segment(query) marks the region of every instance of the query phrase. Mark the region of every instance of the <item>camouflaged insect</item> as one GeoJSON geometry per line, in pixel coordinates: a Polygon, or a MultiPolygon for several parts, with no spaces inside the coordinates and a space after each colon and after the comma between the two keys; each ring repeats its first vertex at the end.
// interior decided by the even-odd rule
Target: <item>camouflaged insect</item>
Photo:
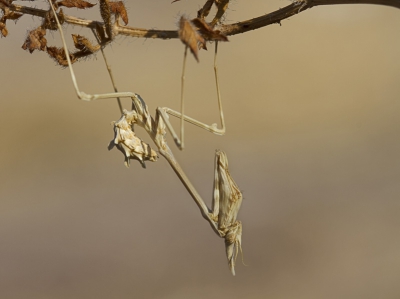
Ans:
{"type": "MultiPolygon", "coordinates": [[[[218,41],[215,42],[214,70],[217,89],[218,104],[220,112],[221,128],[214,124],[208,125],[184,114],[182,104],[180,113],[167,107],[158,107],[153,119],[144,100],[137,94],[133,92],[120,92],[97,94],[87,94],[79,89],[72,65],[62,28],[52,1],[48,0],[60,33],[67,63],[71,73],[71,78],[78,98],[85,101],[114,98],[132,98],[132,111],[123,110],[121,118],[114,123],[114,138],[109,145],[109,149],[116,147],[125,155],[125,166],[129,166],[131,159],[138,160],[144,168],[146,161],[156,161],[158,157],[157,153],[146,143],[141,140],[134,132],[134,124],[144,129],[157,147],[158,153],[166,159],[199,208],[202,216],[207,220],[216,234],[225,240],[226,253],[231,273],[235,275],[235,265],[237,256],[241,247],[242,226],[241,222],[236,220],[242,201],[242,194],[229,173],[227,156],[224,152],[217,150],[215,158],[214,193],[212,206],[210,210],[180,166],[168,145],[166,139],[167,130],[169,131],[179,149],[183,149],[183,140],[178,137],[169,120],[169,115],[182,119],[181,123],[185,121],[220,136],[225,133],[225,126],[219,89],[216,59],[218,41]]],[[[108,0],[100,0],[105,5],[103,10],[108,11],[108,0]]],[[[181,137],[183,137],[183,125],[181,125],[181,137]]],[[[183,87],[182,88],[181,100],[183,104],[183,87]]],[[[111,39],[113,34],[107,33],[111,39]]],[[[107,68],[110,73],[110,69],[106,62],[107,68]]],[[[102,19],[107,23],[106,17],[102,19]]],[[[184,70],[182,76],[182,83],[184,76],[184,70]]],[[[114,90],[118,89],[114,85],[114,90]]]]}
{"type": "Polygon", "coordinates": [[[225,240],[226,253],[230,269],[233,275],[235,275],[235,270],[234,268],[239,250],[242,251],[241,244],[242,226],[241,222],[236,220],[242,201],[243,197],[241,192],[231,176],[228,169],[228,160],[225,152],[218,150],[217,149],[215,159],[214,195],[213,197],[211,218],[217,223],[218,230],[220,234],[225,240]]]}
{"type": "Polygon", "coordinates": [[[128,168],[130,165],[130,159],[134,159],[139,161],[144,169],[146,168],[145,161],[149,160],[150,161],[155,162],[158,157],[157,153],[146,143],[136,136],[132,129],[133,124],[136,122],[137,116],[136,111],[130,111],[124,110],[123,114],[119,120],[114,123],[114,138],[110,144],[109,149],[112,149],[114,145],[124,154],[125,158],[125,164],[128,168]]]}

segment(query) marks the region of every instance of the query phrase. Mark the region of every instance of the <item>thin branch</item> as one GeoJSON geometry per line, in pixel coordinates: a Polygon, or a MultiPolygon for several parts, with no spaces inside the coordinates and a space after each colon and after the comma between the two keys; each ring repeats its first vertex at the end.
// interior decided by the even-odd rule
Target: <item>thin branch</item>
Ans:
{"type": "Polygon", "coordinates": [[[273,24],[280,24],[281,21],[315,6],[345,4],[371,4],[389,6],[397,8],[400,8],[400,0],[300,0],[302,1],[297,1],[285,7],[271,13],[245,21],[240,22],[233,24],[222,25],[220,29],[221,33],[228,36],[234,35],[261,28],[273,24]]]}
{"type": "MultiPolygon", "coordinates": [[[[346,4],[370,4],[387,6],[400,8],[400,0],[298,0],[285,7],[275,11],[252,19],[231,24],[220,25],[218,28],[223,35],[230,36],[261,28],[273,24],[280,24],[281,21],[306,10],[316,6],[346,4]]],[[[179,37],[177,30],[160,30],[137,28],[115,24],[113,28],[115,35],[122,35],[140,38],[149,38],[174,39],[179,37]]],[[[8,7],[12,11],[45,18],[48,11],[40,9],[23,6],[15,4],[6,5],[6,1],[0,1],[0,8],[8,7]]],[[[92,28],[95,28],[96,24],[103,26],[102,22],[81,19],[73,16],[65,15],[65,22],[73,25],[92,28]]]]}
{"type": "Polygon", "coordinates": [[[13,4],[8,5],[5,1],[1,1],[0,4],[0,8],[7,7],[9,7],[10,11],[19,12],[25,14],[27,14],[39,17],[44,18],[46,17],[47,11],[45,10],[35,8],[13,4]]]}
{"type": "Polygon", "coordinates": [[[228,8],[229,2],[231,0],[220,0],[215,2],[217,5],[217,12],[212,22],[211,21],[211,26],[213,27],[220,22],[221,18],[223,17],[225,13],[228,8]]]}

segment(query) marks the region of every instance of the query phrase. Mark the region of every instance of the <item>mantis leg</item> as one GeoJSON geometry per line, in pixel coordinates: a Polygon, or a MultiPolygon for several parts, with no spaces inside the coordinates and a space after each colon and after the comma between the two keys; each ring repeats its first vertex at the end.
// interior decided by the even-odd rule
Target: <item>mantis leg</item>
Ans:
{"type": "Polygon", "coordinates": [[[72,65],[68,49],[66,43],[64,34],[56,12],[53,4],[51,0],[48,1],[54,14],[61,37],[70,72],[72,81],[78,98],[85,101],[89,101],[101,99],[117,98],[122,97],[132,97],[136,94],[132,92],[120,92],[100,94],[87,94],[79,89],[74,71],[72,65]]]}
{"type": "MultiPolygon", "coordinates": [[[[195,119],[188,116],[184,115],[183,110],[183,104],[181,106],[181,112],[176,111],[167,107],[158,107],[157,110],[160,115],[163,119],[178,148],[182,150],[184,146],[183,139],[183,121],[185,121],[204,129],[217,135],[221,135],[225,134],[225,124],[221,97],[219,88],[218,73],[217,59],[218,47],[218,41],[216,41],[215,44],[214,69],[215,80],[216,84],[219,113],[220,115],[221,128],[218,128],[217,124],[215,123],[208,125],[195,119]],[[181,135],[179,138],[169,120],[168,114],[174,116],[181,119],[181,135]]],[[[183,102],[184,67],[183,69],[182,78],[181,101],[183,102]]]]}

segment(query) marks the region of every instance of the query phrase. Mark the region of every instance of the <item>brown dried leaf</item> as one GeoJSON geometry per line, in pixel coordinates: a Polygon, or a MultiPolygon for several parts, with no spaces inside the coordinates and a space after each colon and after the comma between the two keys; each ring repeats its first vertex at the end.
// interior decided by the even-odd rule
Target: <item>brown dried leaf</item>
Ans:
{"type": "Polygon", "coordinates": [[[2,37],[6,37],[8,35],[8,31],[6,27],[6,24],[1,22],[0,23],[0,34],[2,37]]]}
{"type": "Polygon", "coordinates": [[[14,11],[9,11],[9,13],[5,14],[4,15],[2,19],[3,20],[4,18],[4,22],[6,20],[17,20],[24,15],[22,13],[12,12],[14,11]]]}
{"type": "MultiPolygon", "coordinates": [[[[53,13],[51,12],[53,11],[47,11],[44,18],[43,19],[41,27],[42,27],[45,29],[54,30],[58,30],[58,27],[57,22],[53,13]]],[[[65,21],[65,16],[63,11],[61,7],[59,11],[57,14],[58,20],[60,24],[63,24],[65,21]]]]}
{"type": "Polygon", "coordinates": [[[123,2],[121,1],[110,1],[109,4],[111,12],[117,15],[121,16],[121,17],[125,24],[126,26],[128,23],[128,17],[126,9],[123,2]]]}
{"type": "Polygon", "coordinates": [[[188,47],[189,47],[196,60],[199,61],[198,54],[198,49],[197,45],[198,43],[202,44],[206,43],[203,37],[199,35],[193,26],[190,21],[189,21],[184,17],[182,16],[180,20],[179,27],[179,36],[182,42],[188,47]]]}
{"type": "Polygon", "coordinates": [[[111,12],[109,2],[109,0],[99,0],[100,4],[100,10],[101,16],[104,22],[104,26],[105,26],[108,39],[112,39],[112,35],[111,16],[111,12]]]}
{"type": "Polygon", "coordinates": [[[76,48],[82,51],[84,51],[92,53],[97,52],[100,48],[100,46],[98,45],[94,46],[88,39],[82,36],[78,35],[72,34],[73,41],[76,48]]]}
{"type": "Polygon", "coordinates": [[[100,23],[96,23],[95,26],[96,26],[96,30],[98,37],[101,43],[102,42],[106,39],[106,37],[105,32],[103,27],[98,24],[100,23]]]}
{"type": "Polygon", "coordinates": [[[228,38],[217,30],[213,30],[213,28],[206,22],[202,19],[198,18],[194,18],[191,22],[197,27],[198,31],[205,40],[224,41],[228,41],[228,38]]]}
{"type": "Polygon", "coordinates": [[[0,0],[0,3],[4,5],[5,7],[9,7],[10,5],[10,3],[6,0],[0,0]]]}
{"type": "Polygon", "coordinates": [[[45,37],[44,37],[46,34],[46,30],[41,27],[39,27],[35,29],[30,31],[22,47],[22,49],[27,50],[31,53],[35,50],[39,50],[44,51],[46,47],[47,43],[47,41],[45,37]]]}
{"type": "Polygon", "coordinates": [[[61,7],[57,15],[58,17],[58,19],[61,25],[62,24],[65,22],[65,15],[62,8],[61,7]]]}
{"type": "Polygon", "coordinates": [[[214,0],[207,0],[207,1],[204,5],[198,12],[198,18],[204,19],[204,18],[208,16],[213,4],[216,1],[214,0]]]}
{"type": "MultiPolygon", "coordinates": [[[[87,57],[100,50],[100,45],[93,46],[89,40],[82,36],[72,34],[72,36],[75,46],[79,51],[69,52],[69,57],[72,64],[82,58],[87,57]]],[[[47,52],[51,58],[53,58],[59,65],[67,67],[68,65],[68,61],[65,52],[64,48],[51,47],[47,47],[47,52]]]]}
{"type": "Polygon", "coordinates": [[[83,0],[64,0],[57,2],[58,7],[59,6],[64,6],[70,8],[75,7],[79,9],[84,9],[93,7],[95,5],[83,0]]]}
{"type": "Polygon", "coordinates": [[[85,58],[93,54],[94,53],[86,49],[82,50],[81,50],[74,52],[71,54],[74,60],[74,62],[82,58],[85,58]]]}
{"type": "MultiPolygon", "coordinates": [[[[11,11],[8,9],[4,9],[3,11],[4,15],[1,17],[0,22],[0,35],[1,37],[5,37],[8,35],[8,31],[6,25],[6,21],[9,20],[13,20],[16,22],[23,14],[11,11]]],[[[2,2],[1,2],[2,4],[4,3],[2,2]]],[[[6,3],[8,2],[3,2],[6,3]]]]}
{"type": "MultiPolygon", "coordinates": [[[[62,66],[68,66],[68,62],[65,54],[65,50],[63,48],[51,47],[47,47],[47,52],[51,58],[53,58],[56,62],[62,66]]],[[[73,63],[77,61],[73,54],[70,54],[71,63],[73,63]]]]}

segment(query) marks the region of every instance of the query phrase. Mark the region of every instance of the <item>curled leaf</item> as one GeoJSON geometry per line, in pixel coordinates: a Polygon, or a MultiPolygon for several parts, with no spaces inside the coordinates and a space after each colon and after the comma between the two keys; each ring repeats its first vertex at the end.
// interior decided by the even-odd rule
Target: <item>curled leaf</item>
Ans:
{"type": "Polygon", "coordinates": [[[100,41],[104,41],[106,39],[105,30],[104,32],[104,27],[103,27],[96,22],[95,27],[97,35],[100,41]]]}
{"type": "Polygon", "coordinates": [[[82,51],[93,53],[97,52],[100,48],[100,45],[98,45],[94,46],[88,39],[83,36],[72,34],[73,41],[76,48],[82,51]]]}
{"type": "Polygon", "coordinates": [[[109,4],[111,12],[117,15],[117,16],[121,16],[121,17],[125,24],[126,26],[128,23],[128,17],[126,9],[124,3],[121,1],[110,1],[109,4]]]}
{"type": "Polygon", "coordinates": [[[2,20],[5,24],[5,20],[15,20],[15,21],[19,19],[19,18],[23,16],[23,14],[21,13],[16,12],[12,11],[9,11],[3,15],[2,20]]]}
{"type": "Polygon", "coordinates": [[[46,30],[40,26],[40,27],[30,31],[22,47],[22,49],[27,50],[31,53],[35,50],[39,50],[43,51],[46,49],[47,41],[45,37],[44,37],[46,34],[46,30]]]}
{"type": "Polygon", "coordinates": [[[6,24],[1,22],[0,23],[0,33],[2,37],[6,37],[8,35],[8,31],[6,27],[6,24]]]}
{"type": "MultiPolygon", "coordinates": [[[[65,54],[65,50],[63,48],[51,47],[47,47],[46,51],[50,57],[54,59],[59,65],[67,67],[68,66],[68,62],[65,54]]],[[[77,58],[72,54],[70,54],[70,59],[72,64],[73,63],[77,61],[77,58]]]]}
{"type": "MultiPolygon", "coordinates": [[[[0,2],[2,5],[2,6],[6,7],[10,7],[10,3],[6,0],[0,0],[0,2]]],[[[0,8],[3,10],[3,7],[0,8]]]]}
{"type": "MultiPolygon", "coordinates": [[[[58,30],[58,27],[56,19],[52,11],[48,11],[43,19],[43,21],[41,27],[45,29],[54,30],[58,30]]],[[[65,16],[63,10],[60,8],[59,12],[57,14],[58,19],[61,25],[62,24],[65,22],[65,16]]]]}
{"type": "MultiPolygon", "coordinates": [[[[6,25],[6,21],[8,20],[12,20],[17,21],[23,14],[12,11],[8,9],[4,9],[3,7],[3,14],[0,20],[0,34],[2,37],[6,37],[8,35],[8,31],[6,25]]],[[[7,2],[3,3],[2,1],[2,5],[4,5],[8,6],[8,4],[7,2]]]]}
{"type": "Polygon", "coordinates": [[[99,0],[100,4],[100,13],[102,18],[104,22],[104,24],[108,38],[109,39],[111,39],[113,34],[112,35],[111,16],[111,11],[110,7],[109,0],[99,0]]]}
{"type": "Polygon", "coordinates": [[[191,22],[184,17],[182,16],[180,20],[179,27],[179,36],[181,40],[191,51],[197,61],[199,61],[198,54],[198,49],[197,45],[198,43],[202,44],[206,43],[203,37],[199,35],[193,26],[191,22]]]}
{"type": "Polygon", "coordinates": [[[59,6],[64,6],[70,8],[74,7],[80,9],[84,9],[93,7],[95,5],[83,0],[64,0],[57,2],[58,7],[59,6]]]}

